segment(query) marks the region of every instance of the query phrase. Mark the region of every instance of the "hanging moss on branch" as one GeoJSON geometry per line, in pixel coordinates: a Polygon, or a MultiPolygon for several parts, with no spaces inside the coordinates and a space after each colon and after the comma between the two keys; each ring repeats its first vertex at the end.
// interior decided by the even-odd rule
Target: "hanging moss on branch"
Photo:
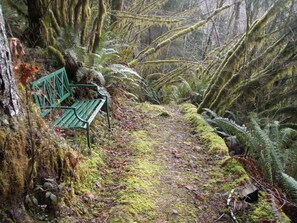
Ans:
{"type": "Polygon", "coordinates": [[[135,66],[136,63],[143,60],[146,57],[155,53],[162,48],[170,43],[174,40],[187,34],[201,27],[206,24],[215,16],[226,9],[230,7],[230,5],[226,5],[214,11],[207,19],[200,21],[197,23],[189,27],[186,27],[173,34],[173,35],[166,39],[161,42],[153,43],[153,44],[157,45],[152,47],[151,46],[146,48],[133,60],[128,64],[131,66],[135,66]]]}
{"type": "MultiPolygon", "coordinates": [[[[151,24],[159,23],[166,24],[175,23],[179,24],[181,22],[185,20],[183,19],[177,19],[173,17],[171,18],[169,17],[167,18],[163,16],[158,16],[142,15],[130,14],[122,12],[122,13],[117,12],[116,16],[119,18],[124,19],[129,19],[133,20],[134,23],[136,19],[137,20],[140,20],[140,22],[144,22],[147,24],[153,23],[151,24]]],[[[112,11],[111,13],[113,13],[112,11]]]]}
{"type": "Polygon", "coordinates": [[[61,25],[64,27],[66,27],[67,23],[67,14],[66,10],[68,5],[68,0],[61,0],[60,12],[61,16],[61,25]]]}
{"type": "MultiPolygon", "coordinates": [[[[275,44],[259,57],[247,64],[249,65],[243,67],[238,73],[234,74],[230,80],[224,85],[218,94],[217,98],[211,103],[210,107],[215,108],[219,108],[222,114],[224,108],[228,108],[232,107],[237,100],[243,95],[247,92],[251,92],[251,88],[255,92],[257,88],[262,89],[266,87],[269,88],[270,85],[282,78],[282,76],[287,75],[297,64],[295,59],[297,51],[297,47],[293,48],[289,47],[291,49],[287,51],[287,46],[282,46],[284,45],[283,41],[277,41],[278,44],[281,43],[283,44],[277,47],[275,44]],[[278,62],[269,63],[263,70],[259,70],[260,65],[265,62],[257,62],[260,61],[276,61],[278,62]],[[250,72],[250,75],[243,75],[244,70],[245,71],[253,68],[257,66],[254,64],[257,64],[258,71],[250,72]],[[222,100],[223,95],[226,99],[222,100]],[[230,100],[227,99],[232,97],[232,99],[230,100]],[[244,76],[247,79],[243,79],[244,76]]],[[[280,100],[284,100],[281,97],[280,100]]],[[[274,100],[276,98],[271,98],[274,100]]]]}
{"type": "Polygon", "coordinates": [[[62,65],[65,65],[66,64],[65,59],[63,55],[59,50],[52,46],[49,46],[48,48],[49,54],[53,55],[62,65]]]}
{"type": "Polygon", "coordinates": [[[228,52],[213,76],[211,81],[205,93],[203,100],[199,106],[198,112],[201,112],[203,108],[208,107],[212,109],[217,110],[218,102],[229,93],[228,91],[231,86],[235,86],[242,78],[237,74],[233,72],[239,69],[240,62],[244,63],[245,58],[244,57],[246,53],[249,49],[253,49],[254,45],[258,44],[257,47],[259,47],[258,39],[257,38],[267,24],[280,12],[284,9],[286,5],[290,3],[290,0],[279,0],[258,20],[254,23],[248,32],[242,36],[235,46],[228,52]]]}
{"type": "Polygon", "coordinates": [[[153,89],[158,89],[169,83],[169,82],[173,80],[184,73],[185,72],[192,67],[190,66],[192,65],[184,65],[174,70],[160,78],[151,84],[153,89]]]}
{"type": "Polygon", "coordinates": [[[50,20],[51,18],[51,24],[57,35],[61,34],[60,33],[60,27],[58,23],[57,19],[52,10],[49,10],[50,20]]]}
{"type": "Polygon", "coordinates": [[[189,64],[200,67],[202,65],[199,63],[194,61],[190,61],[175,59],[170,59],[166,60],[157,60],[141,62],[138,64],[141,66],[152,66],[168,64],[189,64]]]}

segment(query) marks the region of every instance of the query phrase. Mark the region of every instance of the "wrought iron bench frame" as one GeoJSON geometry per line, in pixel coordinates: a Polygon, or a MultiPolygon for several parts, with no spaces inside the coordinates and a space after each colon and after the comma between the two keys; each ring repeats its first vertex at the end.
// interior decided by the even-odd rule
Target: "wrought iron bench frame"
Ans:
{"type": "Polygon", "coordinates": [[[35,101],[40,110],[42,118],[45,118],[51,111],[55,109],[60,109],[64,111],[52,124],[53,128],[58,126],[65,129],[76,128],[86,129],[87,133],[87,143],[89,148],[91,147],[90,138],[90,124],[94,119],[97,114],[102,108],[105,104],[107,119],[109,131],[110,129],[110,122],[108,108],[108,99],[106,95],[100,91],[100,87],[95,84],[70,84],[67,75],[65,68],[62,68],[31,83],[31,88],[33,92],[33,97],[35,101]],[[67,99],[73,97],[72,90],[70,90],[75,87],[84,88],[86,87],[95,89],[100,98],[96,99],[86,100],[74,100],[74,103],[70,106],[63,106],[60,104],[67,99]]]}

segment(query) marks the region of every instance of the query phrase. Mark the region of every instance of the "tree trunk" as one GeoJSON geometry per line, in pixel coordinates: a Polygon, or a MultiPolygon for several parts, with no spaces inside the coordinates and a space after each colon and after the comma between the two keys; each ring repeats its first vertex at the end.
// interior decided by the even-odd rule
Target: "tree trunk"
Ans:
{"type": "Polygon", "coordinates": [[[0,117],[5,114],[11,116],[17,116],[20,112],[20,108],[19,97],[17,91],[15,79],[12,73],[12,68],[11,55],[8,46],[8,42],[5,29],[1,5],[0,8],[0,117]]]}
{"type": "Polygon", "coordinates": [[[44,47],[45,46],[45,42],[43,36],[42,28],[42,24],[41,21],[44,16],[44,11],[43,4],[41,0],[27,0],[28,7],[28,11],[29,27],[26,31],[28,33],[24,34],[27,36],[28,43],[33,47],[38,46],[44,47]]]}
{"type": "MultiPolygon", "coordinates": [[[[123,4],[123,0],[111,0],[111,9],[113,12],[111,13],[116,13],[116,11],[122,11],[123,4]]],[[[110,23],[112,24],[116,22],[117,20],[116,15],[112,14],[111,16],[110,23]]]]}
{"type": "Polygon", "coordinates": [[[104,0],[99,0],[98,6],[99,4],[98,16],[95,22],[97,22],[96,27],[96,29],[91,38],[88,51],[94,53],[95,53],[97,48],[98,48],[100,41],[100,40],[102,33],[104,19],[106,12],[106,8],[104,0]]]}

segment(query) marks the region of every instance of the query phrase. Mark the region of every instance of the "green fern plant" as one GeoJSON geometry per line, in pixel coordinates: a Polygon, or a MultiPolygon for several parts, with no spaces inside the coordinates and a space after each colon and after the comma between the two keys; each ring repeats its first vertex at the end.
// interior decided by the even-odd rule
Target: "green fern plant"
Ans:
{"type": "Polygon", "coordinates": [[[204,109],[206,121],[216,128],[220,135],[227,137],[234,137],[246,145],[246,147],[250,149],[249,153],[257,162],[264,172],[266,177],[271,182],[283,187],[294,197],[296,197],[297,181],[286,173],[287,172],[295,174],[297,168],[295,163],[296,153],[296,147],[297,131],[290,128],[282,128],[279,122],[268,123],[263,129],[261,126],[260,121],[255,113],[251,113],[249,117],[250,118],[249,129],[243,125],[239,125],[231,119],[221,117],[216,113],[209,109],[204,109]]]}
{"type": "Polygon", "coordinates": [[[281,173],[282,179],[283,179],[283,183],[285,186],[287,190],[292,196],[292,197],[297,198],[297,182],[294,178],[290,176],[285,173],[281,173]]]}
{"type": "Polygon", "coordinates": [[[142,78],[136,71],[132,69],[127,66],[120,64],[110,64],[109,66],[104,68],[103,70],[104,76],[107,82],[110,86],[111,87],[119,87],[125,90],[127,94],[131,96],[136,99],[139,99],[139,95],[143,94],[142,93],[142,88],[141,88],[143,84],[144,83],[142,78]]]}
{"type": "Polygon", "coordinates": [[[241,151],[246,155],[247,155],[249,146],[250,147],[254,147],[254,145],[249,145],[254,142],[251,139],[252,137],[246,126],[237,124],[235,121],[229,118],[223,118],[213,111],[207,108],[204,108],[204,117],[209,124],[216,128],[217,133],[226,139],[225,140],[228,145],[228,140],[231,145],[237,145],[240,147],[245,149],[245,151],[241,151]]]}

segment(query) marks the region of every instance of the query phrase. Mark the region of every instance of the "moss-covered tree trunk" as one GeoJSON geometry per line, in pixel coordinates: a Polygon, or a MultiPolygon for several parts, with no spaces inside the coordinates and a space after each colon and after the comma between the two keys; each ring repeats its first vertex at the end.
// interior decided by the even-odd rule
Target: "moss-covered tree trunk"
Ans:
{"type": "Polygon", "coordinates": [[[98,47],[100,42],[100,40],[102,33],[104,18],[106,13],[106,9],[105,2],[104,0],[99,0],[99,5],[98,3],[99,8],[98,12],[98,16],[94,23],[95,31],[94,29],[93,34],[91,38],[88,50],[89,52],[93,52],[94,53],[98,47]]]}
{"type": "Polygon", "coordinates": [[[8,42],[4,25],[4,21],[1,7],[0,5],[0,118],[4,114],[11,116],[19,115],[21,109],[20,108],[19,97],[17,91],[15,79],[12,73],[12,69],[11,56],[8,46],[8,42]]]}
{"type": "MultiPolygon", "coordinates": [[[[112,9],[113,13],[116,13],[116,11],[121,11],[123,6],[123,0],[111,0],[111,11],[112,9]]],[[[116,22],[117,20],[116,15],[114,14],[112,14],[110,19],[110,23],[112,24],[116,22]]]]}
{"type": "MultiPolygon", "coordinates": [[[[221,63],[214,73],[208,87],[205,92],[203,99],[198,108],[198,112],[202,112],[204,108],[209,108],[222,114],[226,109],[230,109],[226,105],[235,102],[244,91],[240,92],[236,92],[236,95],[229,94],[243,81],[250,81],[250,78],[258,72],[251,69],[258,66],[250,66],[250,70],[245,69],[244,75],[240,75],[240,66],[247,69],[248,63],[245,58],[250,54],[251,54],[256,45],[260,48],[257,37],[264,31],[266,27],[279,13],[283,11],[290,2],[290,0],[278,0],[269,8],[263,16],[256,21],[252,25],[236,44],[229,50],[221,63]]],[[[247,92],[253,92],[255,89],[251,87],[248,89],[243,89],[247,92]]],[[[264,61],[269,58],[263,58],[264,61]]],[[[261,62],[262,60],[256,61],[261,62]]]]}

